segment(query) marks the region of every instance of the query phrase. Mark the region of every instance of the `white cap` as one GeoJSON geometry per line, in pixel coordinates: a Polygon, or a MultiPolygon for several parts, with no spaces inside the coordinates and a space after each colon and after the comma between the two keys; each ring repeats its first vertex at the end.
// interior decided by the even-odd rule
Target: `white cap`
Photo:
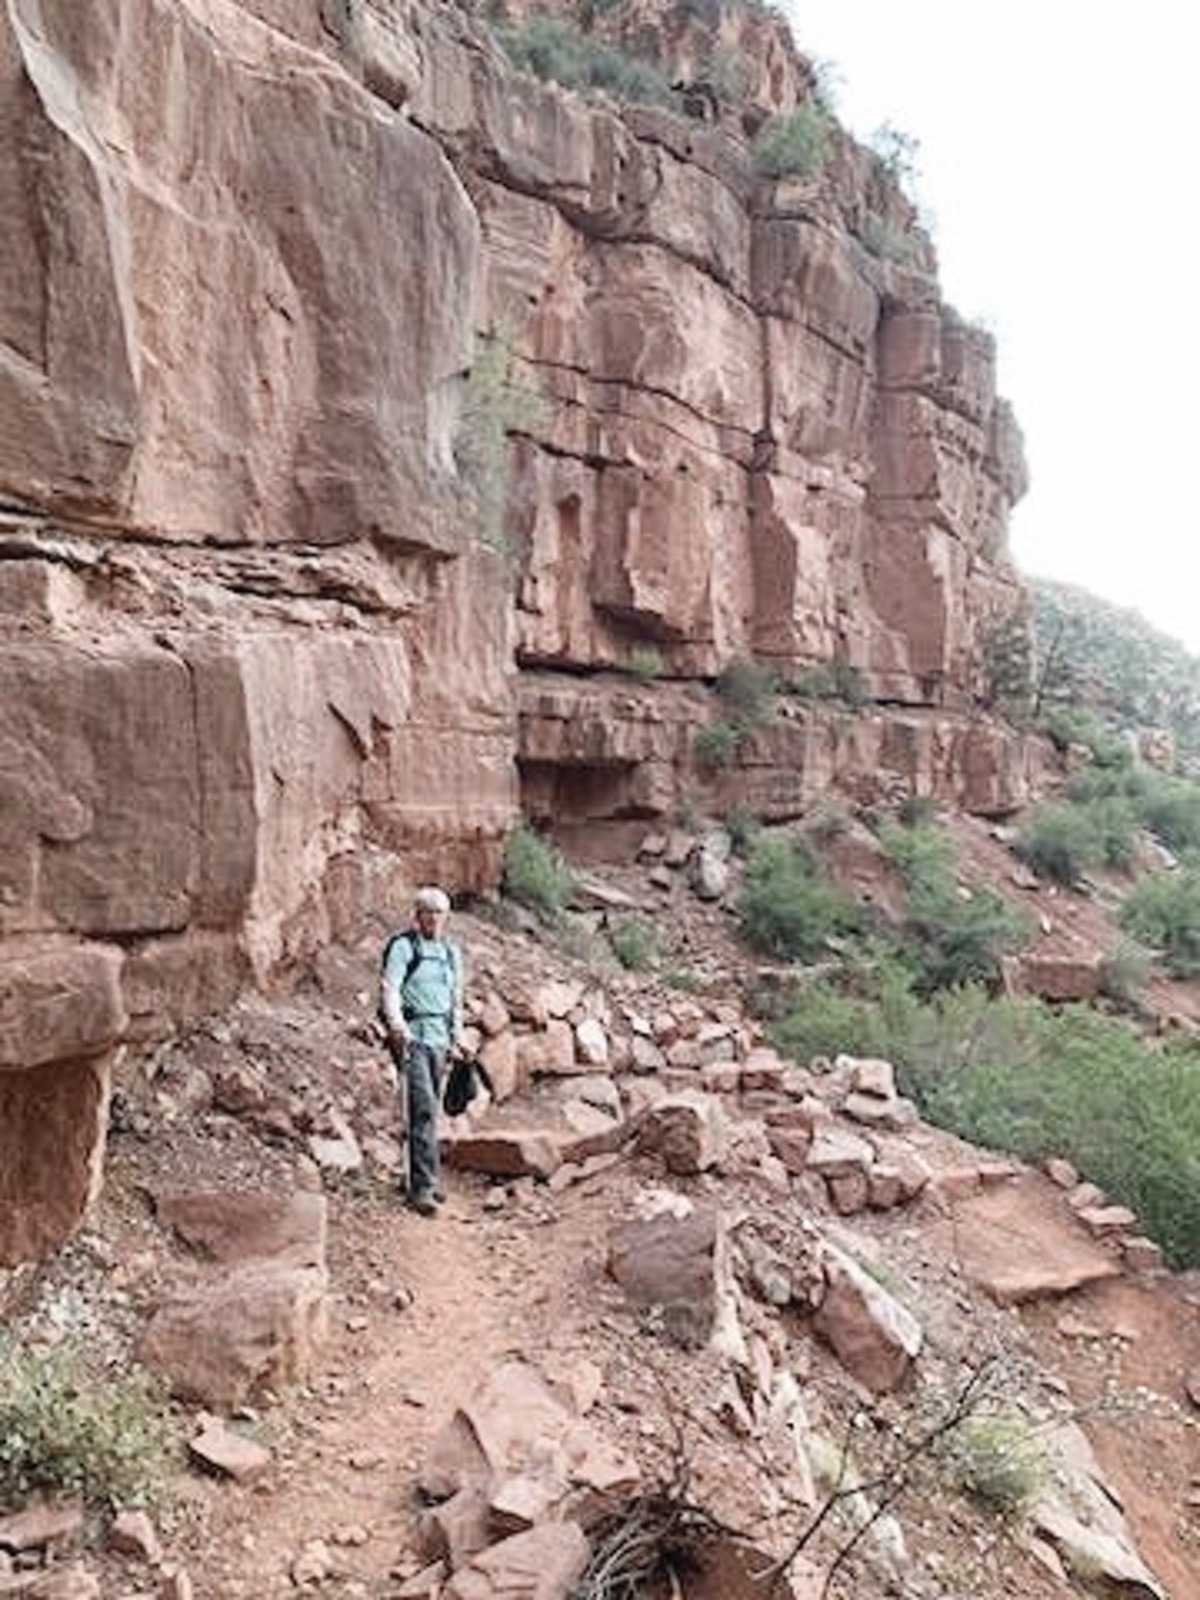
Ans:
{"type": "Polygon", "coordinates": [[[440,913],[446,913],[451,909],[449,897],[441,888],[434,886],[424,886],[417,889],[414,899],[414,908],[418,911],[426,911],[440,913]]]}

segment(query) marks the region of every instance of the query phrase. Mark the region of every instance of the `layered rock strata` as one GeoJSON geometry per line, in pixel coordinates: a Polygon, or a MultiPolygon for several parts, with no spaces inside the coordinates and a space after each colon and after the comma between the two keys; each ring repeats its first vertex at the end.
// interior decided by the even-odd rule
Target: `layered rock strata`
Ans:
{"type": "MultiPolygon", "coordinates": [[[[92,1191],[114,1050],[184,1028],[252,981],[271,983],[427,874],[467,892],[496,882],[503,838],[521,802],[602,818],[665,812],[698,780],[691,735],[710,716],[702,686],[734,657],[757,655],[791,674],[835,660],[882,703],[858,729],[813,710],[754,736],[745,793],[772,816],[800,811],[824,784],[890,771],[898,784],[1003,811],[1023,794],[1025,753],[971,712],[979,629],[1020,597],[1003,555],[1004,516],[1024,483],[1018,437],[995,388],[991,343],[940,303],[930,245],[878,161],[838,134],[821,173],[769,183],[753,173],[746,129],[810,97],[812,76],[773,20],[739,10],[712,18],[713,37],[659,5],[613,8],[608,26],[637,28],[678,82],[699,77],[717,39],[751,64],[740,111],[620,107],[517,75],[470,9],[404,0],[93,0],[10,0],[0,19],[0,183],[7,237],[0,277],[0,748],[0,1169],[6,1189],[0,1261],[39,1252],[64,1234],[92,1191]],[[30,1223],[32,1127],[47,1150],[70,1151],[69,1198],[30,1223]],[[63,1012],[105,1022],[39,1029],[47,961],[63,1012]],[[639,690],[628,671],[651,648],[664,682],[639,690]]],[[[711,785],[714,804],[744,798],[732,779],[711,785]]]]}

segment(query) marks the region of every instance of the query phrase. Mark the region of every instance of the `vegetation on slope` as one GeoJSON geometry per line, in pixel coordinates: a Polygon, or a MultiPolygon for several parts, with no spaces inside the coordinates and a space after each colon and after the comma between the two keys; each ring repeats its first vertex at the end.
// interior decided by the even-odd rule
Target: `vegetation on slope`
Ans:
{"type": "MultiPolygon", "coordinates": [[[[1115,1200],[1134,1209],[1176,1267],[1200,1265],[1200,1043],[1146,1041],[1129,1020],[1082,1005],[1063,1007],[1001,996],[1000,958],[1020,945],[1028,929],[992,890],[961,886],[948,840],[935,827],[884,825],[880,841],[906,881],[906,904],[898,923],[872,917],[828,880],[813,852],[778,834],[759,833],[751,849],[740,910],[742,934],[753,949],[802,963],[773,1016],[772,1035],[780,1049],[797,1060],[843,1053],[890,1058],[926,1119],[981,1145],[1032,1159],[1064,1155],[1115,1200]]],[[[1200,969],[1200,893],[1190,872],[1149,875],[1127,901],[1127,931],[1160,949],[1171,972],[1188,976],[1200,969]]]]}
{"type": "Polygon", "coordinates": [[[1111,731],[1140,727],[1161,727],[1171,731],[1180,763],[1191,770],[1200,770],[1200,662],[1179,643],[1153,628],[1134,611],[1108,603],[1078,588],[1045,580],[1033,580],[1033,695],[1038,713],[1053,716],[1083,707],[1111,731]]]}

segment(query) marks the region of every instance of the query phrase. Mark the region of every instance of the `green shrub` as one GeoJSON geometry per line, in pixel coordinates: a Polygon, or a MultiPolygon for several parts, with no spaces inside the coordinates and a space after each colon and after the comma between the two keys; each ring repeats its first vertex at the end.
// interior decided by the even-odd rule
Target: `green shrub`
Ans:
{"type": "Polygon", "coordinates": [[[878,162],[880,168],[892,182],[901,187],[912,182],[916,177],[920,145],[919,140],[913,135],[898,128],[890,122],[885,122],[876,128],[868,137],[867,144],[878,162]]]}
{"type": "Polygon", "coordinates": [[[657,941],[653,930],[639,919],[629,918],[621,921],[608,929],[609,942],[618,961],[627,970],[636,971],[643,970],[651,964],[657,955],[657,941]]]}
{"type": "Polygon", "coordinates": [[[1135,941],[1123,940],[1102,961],[1100,976],[1100,993],[1122,1008],[1137,1014],[1141,1009],[1141,995],[1148,977],[1152,959],[1151,953],[1135,941]]]}
{"type": "Polygon", "coordinates": [[[1200,1265],[1200,1049],[1194,1046],[1171,1051],[1149,1049],[1126,1023],[1082,1006],[1055,1008],[1032,1002],[997,1001],[981,1006],[979,992],[961,991],[922,1009],[937,1019],[936,1031],[925,1027],[925,1014],[899,1047],[904,1060],[901,1079],[931,1121],[974,1142],[1033,1160],[1061,1154],[1117,1201],[1133,1209],[1176,1267],[1200,1265]]]}
{"type": "Polygon", "coordinates": [[[638,647],[631,651],[627,663],[627,669],[631,676],[640,682],[645,683],[655,680],[662,674],[664,662],[661,653],[653,647],[638,647]]]}
{"type": "Polygon", "coordinates": [[[955,862],[955,852],[951,839],[935,822],[923,821],[902,825],[886,822],[879,827],[878,836],[886,855],[900,870],[908,886],[948,882],[952,879],[955,862]]]}
{"type": "Polygon", "coordinates": [[[1115,794],[1110,796],[1099,796],[1087,804],[1086,809],[1094,831],[1102,861],[1109,866],[1127,868],[1134,860],[1137,819],[1133,803],[1128,797],[1115,794]]]}
{"type": "Polygon", "coordinates": [[[1190,1042],[1162,1051],[1149,1048],[1125,1022],[1082,1006],[1056,1008],[1034,1001],[993,1000],[981,986],[965,986],[920,1002],[892,956],[877,954],[851,965],[839,983],[829,980],[794,990],[770,1037],[782,1053],[801,1060],[842,1052],[884,1056],[895,1064],[901,1090],[915,1099],[927,1120],[979,1145],[1031,1160],[1063,1155],[1116,1201],[1132,1208],[1175,1268],[1200,1267],[1200,1044],[1190,1042]]]}
{"type": "Polygon", "coordinates": [[[89,1375],[82,1350],[63,1345],[45,1349],[19,1348],[7,1339],[0,1341],[0,1503],[20,1503],[35,1493],[63,1490],[80,1495],[91,1504],[145,1505],[161,1499],[172,1458],[172,1435],[164,1399],[143,1373],[89,1375]]]}
{"type": "Polygon", "coordinates": [[[717,678],[716,689],[729,710],[730,719],[738,729],[748,730],[760,726],[769,719],[772,699],[777,682],[775,671],[765,664],[746,658],[736,658],[728,663],[717,678]]]}
{"type": "Polygon", "coordinates": [[[522,823],[508,839],[502,884],[504,895],[551,921],[559,918],[575,891],[575,876],[556,849],[542,838],[527,823],[522,823]]]}
{"type": "Polygon", "coordinates": [[[963,896],[951,885],[928,884],[908,890],[904,930],[905,950],[913,964],[917,991],[925,996],[966,983],[980,982],[994,986],[1001,977],[1001,956],[1019,947],[1028,937],[1025,920],[989,888],[975,888],[963,896]]]}
{"type": "Polygon", "coordinates": [[[1127,766],[1090,767],[1074,776],[1068,787],[1068,799],[1087,808],[1089,815],[1095,817],[1102,832],[1128,825],[1129,837],[1115,856],[1108,850],[1109,859],[1127,860],[1132,851],[1132,831],[1139,823],[1155,834],[1169,849],[1181,855],[1200,850],[1200,786],[1186,779],[1127,766]]]}
{"type": "MultiPolygon", "coordinates": [[[[1089,765],[1072,775],[1068,783],[1066,793],[1071,802],[1085,805],[1095,800],[1116,797],[1130,798],[1137,795],[1140,783],[1140,776],[1137,772],[1126,769],[1089,765]]],[[[1137,808],[1140,815],[1140,804],[1137,808]]]]}
{"type": "Polygon", "coordinates": [[[762,823],[748,807],[738,804],[725,820],[724,826],[729,836],[734,853],[742,857],[747,857],[762,830],[762,823]]]}
{"type": "Polygon", "coordinates": [[[1091,712],[1073,709],[1059,709],[1048,714],[1040,724],[1042,730],[1060,750],[1065,752],[1070,745],[1078,745],[1086,749],[1097,767],[1118,770],[1128,769],[1132,763],[1132,753],[1127,744],[1100,723],[1091,712]]]}
{"type": "Polygon", "coordinates": [[[772,118],[757,135],[752,145],[752,160],[757,171],[765,177],[777,178],[791,175],[813,177],[825,167],[833,152],[832,122],[829,114],[818,105],[810,102],[789,115],[772,118]]]}
{"type": "Polygon", "coordinates": [[[1200,974],[1200,872],[1190,870],[1146,876],[1127,896],[1121,908],[1120,921],[1122,929],[1144,944],[1162,952],[1167,968],[1175,976],[1185,978],[1200,974]]]}
{"type": "Polygon", "coordinates": [[[1158,774],[1142,774],[1140,788],[1140,813],[1147,827],[1172,851],[1182,854],[1200,849],[1200,786],[1185,780],[1158,774]]]}
{"type": "Polygon", "coordinates": [[[508,554],[507,522],[509,505],[509,440],[514,433],[529,432],[544,423],[546,407],[543,397],[516,376],[511,333],[502,327],[492,335],[477,338],[455,442],[456,465],[476,502],[479,542],[508,554]]]}
{"type": "Polygon", "coordinates": [[[880,260],[893,262],[901,266],[918,267],[922,261],[920,243],[906,227],[885,219],[875,212],[868,212],[859,227],[858,236],[865,248],[880,260]]]}
{"type": "Polygon", "coordinates": [[[1052,803],[1037,807],[1021,829],[1015,848],[1017,852],[1040,876],[1067,887],[1078,887],[1086,871],[1101,865],[1104,859],[1104,845],[1090,808],[1066,803],[1052,803]]]}
{"type": "Polygon", "coordinates": [[[1027,1420],[1015,1414],[969,1417],[949,1435],[945,1449],[956,1483],[978,1504],[1002,1517],[1017,1518],[1024,1512],[1046,1483],[1047,1469],[1045,1458],[1027,1420]]]}
{"type": "Polygon", "coordinates": [[[671,106],[675,100],[669,85],[660,72],[581,32],[571,22],[543,15],[533,15],[517,26],[501,30],[499,36],[505,52],[516,67],[573,89],[606,91],[616,99],[671,106]]]}
{"type": "Polygon", "coordinates": [[[824,975],[819,981],[802,982],[793,987],[782,1015],[770,1030],[771,1041],[784,1056],[804,1063],[819,1055],[830,1057],[843,1053],[859,1056],[896,1059],[897,1044],[914,1031],[914,1016],[920,1008],[911,991],[909,975],[898,966],[890,952],[874,951],[868,945],[835,983],[824,975]]]}
{"type": "Polygon", "coordinates": [[[802,671],[794,683],[794,692],[802,699],[818,701],[836,698],[837,693],[834,673],[829,663],[818,663],[802,671]]]}
{"type": "Polygon", "coordinates": [[[806,839],[819,848],[826,848],[849,830],[852,820],[852,815],[845,802],[836,796],[828,795],[821,798],[804,819],[804,833],[806,839]]]}
{"type": "Polygon", "coordinates": [[[738,104],[749,98],[755,78],[755,69],[753,59],[743,51],[734,46],[717,46],[708,64],[707,77],[719,99],[726,104],[738,104]]]}
{"type": "Polygon", "coordinates": [[[802,672],[794,684],[794,691],[800,698],[814,701],[835,700],[854,708],[861,708],[870,702],[871,697],[865,686],[861,672],[849,662],[838,659],[819,663],[802,672]]]}
{"type": "Polygon", "coordinates": [[[731,723],[722,719],[698,729],[693,739],[693,751],[696,762],[703,771],[712,773],[729,766],[736,753],[740,738],[739,730],[731,723]]]}
{"type": "Polygon", "coordinates": [[[906,882],[905,920],[901,932],[901,955],[912,970],[916,992],[927,996],[939,990],[976,982],[994,985],[999,981],[1001,958],[1027,938],[1026,921],[989,888],[959,889],[954,876],[954,852],[950,840],[934,826],[896,827],[884,826],[880,836],[889,857],[900,867],[906,882]]]}
{"type": "Polygon", "coordinates": [[[809,855],[787,838],[763,837],[756,842],[747,865],[745,885],[738,906],[741,930],[749,945],[777,959],[810,960],[826,950],[830,940],[862,928],[864,919],[860,907],[818,873],[809,855]]]}

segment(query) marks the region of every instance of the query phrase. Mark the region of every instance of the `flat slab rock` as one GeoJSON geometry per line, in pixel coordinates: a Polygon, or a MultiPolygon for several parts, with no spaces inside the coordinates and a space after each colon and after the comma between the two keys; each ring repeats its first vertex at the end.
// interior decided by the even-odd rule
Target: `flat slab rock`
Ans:
{"type": "Polygon", "coordinates": [[[1119,1260],[1089,1236],[1083,1225],[1043,1177],[1031,1173],[1014,1182],[961,1199],[954,1208],[957,1246],[965,1275],[1000,1305],[1011,1305],[1064,1295],[1085,1285],[1121,1275],[1119,1260]]]}
{"type": "Polygon", "coordinates": [[[82,1530],[84,1523],[84,1512],[81,1502],[72,1502],[58,1505],[34,1504],[18,1512],[0,1519],[0,1550],[16,1553],[51,1547],[72,1538],[82,1530]]]}

